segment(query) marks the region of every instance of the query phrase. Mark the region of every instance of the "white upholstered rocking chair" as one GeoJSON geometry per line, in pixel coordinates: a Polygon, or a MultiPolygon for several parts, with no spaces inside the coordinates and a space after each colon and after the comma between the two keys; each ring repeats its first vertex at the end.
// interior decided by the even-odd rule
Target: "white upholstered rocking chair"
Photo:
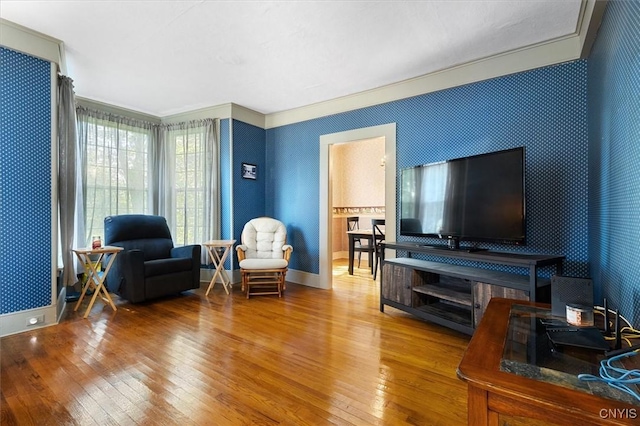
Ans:
{"type": "Polygon", "coordinates": [[[236,247],[242,279],[242,291],[246,292],[247,299],[251,295],[258,295],[277,294],[280,298],[285,288],[285,278],[293,246],[286,244],[286,228],[283,223],[275,219],[267,217],[260,217],[251,220],[245,224],[241,237],[241,244],[236,247]]]}

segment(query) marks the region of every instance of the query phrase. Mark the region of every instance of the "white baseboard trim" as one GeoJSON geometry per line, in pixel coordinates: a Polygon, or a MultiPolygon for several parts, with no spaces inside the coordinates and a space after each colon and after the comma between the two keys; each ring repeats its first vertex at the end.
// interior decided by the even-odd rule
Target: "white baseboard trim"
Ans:
{"type": "Polygon", "coordinates": [[[19,333],[58,324],[58,317],[57,312],[59,308],[55,305],[49,305],[49,306],[37,308],[11,313],[0,315],[0,337],[3,337],[19,333]],[[32,318],[37,318],[38,322],[34,325],[27,325],[27,322],[32,318]]]}
{"type": "Polygon", "coordinates": [[[320,283],[319,275],[301,271],[289,269],[286,276],[286,281],[298,284],[316,288],[323,288],[320,283]]]}

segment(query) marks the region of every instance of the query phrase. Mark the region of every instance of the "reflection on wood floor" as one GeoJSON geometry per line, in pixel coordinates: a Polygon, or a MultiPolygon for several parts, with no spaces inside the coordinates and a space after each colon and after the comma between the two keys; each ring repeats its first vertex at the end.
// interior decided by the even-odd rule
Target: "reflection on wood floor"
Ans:
{"type": "Polygon", "coordinates": [[[208,297],[204,297],[205,282],[201,289],[151,303],[132,305],[116,298],[117,313],[97,302],[87,320],[68,307],[61,324],[1,338],[1,425],[108,425],[234,425],[239,424],[338,425],[466,425],[466,385],[456,377],[456,370],[469,337],[417,319],[387,306],[384,313],[379,312],[379,282],[373,281],[368,269],[362,267],[349,277],[344,261],[335,262],[332,290],[322,290],[288,283],[284,296],[258,296],[245,299],[236,283],[230,296],[217,284],[208,297]]]}

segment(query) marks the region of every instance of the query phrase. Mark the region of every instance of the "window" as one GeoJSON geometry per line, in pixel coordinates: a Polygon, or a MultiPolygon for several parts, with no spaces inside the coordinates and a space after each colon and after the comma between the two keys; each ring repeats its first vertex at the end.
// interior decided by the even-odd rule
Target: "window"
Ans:
{"type": "Polygon", "coordinates": [[[104,218],[109,215],[124,214],[152,214],[150,202],[150,157],[149,152],[151,140],[150,130],[124,123],[110,120],[108,116],[101,118],[93,114],[79,114],[78,118],[82,155],[84,155],[82,168],[84,172],[83,183],[85,230],[84,236],[86,245],[90,245],[92,236],[97,235],[104,237],[104,218]]]}
{"type": "Polygon", "coordinates": [[[77,235],[83,235],[85,245],[90,245],[92,235],[104,235],[104,218],[109,215],[128,214],[156,214],[166,217],[175,245],[200,244],[208,240],[219,238],[219,210],[217,120],[209,119],[166,125],[154,124],[78,107],[77,114],[80,165],[82,184],[82,207],[84,232],[78,231],[77,235]]]}
{"type": "Polygon", "coordinates": [[[168,179],[175,184],[170,189],[171,194],[165,197],[165,215],[169,222],[174,240],[177,245],[200,244],[206,240],[213,238],[210,231],[211,200],[217,189],[212,189],[210,181],[214,170],[212,152],[215,143],[209,136],[208,127],[196,124],[189,126],[169,126],[165,158],[172,163],[167,165],[169,172],[168,179]]]}
{"type": "Polygon", "coordinates": [[[201,243],[197,239],[202,233],[204,226],[202,219],[202,207],[204,203],[204,197],[203,166],[200,160],[204,158],[203,148],[204,148],[203,138],[201,134],[179,135],[175,140],[176,200],[176,226],[175,239],[183,244],[201,243]]]}

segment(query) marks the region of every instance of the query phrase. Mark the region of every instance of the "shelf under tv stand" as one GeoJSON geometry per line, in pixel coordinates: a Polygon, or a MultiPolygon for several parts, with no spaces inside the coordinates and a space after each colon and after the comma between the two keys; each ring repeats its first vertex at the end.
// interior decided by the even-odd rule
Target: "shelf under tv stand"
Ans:
{"type": "Polygon", "coordinates": [[[548,266],[555,267],[555,273],[561,276],[564,256],[512,253],[492,251],[470,251],[463,249],[450,250],[446,248],[399,242],[401,243],[384,243],[384,248],[406,253],[406,257],[380,260],[382,266],[380,300],[380,309],[383,313],[385,305],[400,309],[423,319],[449,327],[471,335],[478,324],[491,297],[503,297],[526,300],[549,302],[550,280],[538,276],[539,269],[548,266]],[[446,259],[461,259],[484,263],[514,266],[528,269],[528,275],[493,270],[485,268],[455,265],[446,262],[446,259]],[[417,252],[445,259],[441,261],[424,260],[411,257],[417,252]]]}

